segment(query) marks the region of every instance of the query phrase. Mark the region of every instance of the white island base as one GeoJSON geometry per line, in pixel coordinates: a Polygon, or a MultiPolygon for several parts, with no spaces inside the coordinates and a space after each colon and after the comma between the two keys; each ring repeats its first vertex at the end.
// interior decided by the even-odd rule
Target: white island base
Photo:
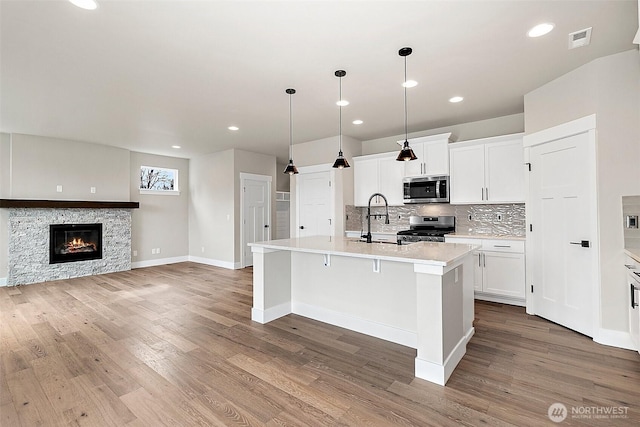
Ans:
{"type": "Polygon", "coordinates": [[[265,323],[292,313],[418,349],[415,364],[415,376],[443,386],[466,352],[466,345],[473,334],[473,270],[471,252],[476,247],[466,244],[432,243],[423,242],[405,246],[378,243],[369,244],[344,238],[319,236],[296,239],[278,240],[251,244],[254,263],[252,320],[265,323]]]}

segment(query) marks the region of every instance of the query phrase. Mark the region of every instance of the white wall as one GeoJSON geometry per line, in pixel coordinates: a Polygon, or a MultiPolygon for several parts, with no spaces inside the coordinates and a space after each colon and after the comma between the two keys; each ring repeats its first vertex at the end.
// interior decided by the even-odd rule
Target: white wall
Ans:
{"type": "MultiPolygon", "coordinates": [[[[409,138],[415,138],[425,136],[429,136],[452,132],[452,142],[456,142],[522,132],[524,131],[524,113],[517,114],[484,120],[459,124],[433,129],[425,130],[409,133],[409,138]]],[[[402,134],[371,140],[366,140],[362,142],[362,155],[374,154],[395,151],[399,151],[400,147],[396,142],[404,139],[406,135],[402,134]]]]}
{"type": "Polygon", "coordinates": [[[154,260],[164,263],[167,259],[186,258],[189,252],[189,231],[188,227],[189,211],[189,160],[185,159],[134,152],[130,152],[130,183],[131,201],[140,201],[140,209],[132,209],[132,260],[133,266],[155,263],[154,260]],[[169,194],[141,194],[139,189],[140,177],[140,169],[142,165],[159,167],[178,170],[179,195],[169,194]],[[150,252],[154,248],[161,248],[160,254],[154,254],[150,252]],[[137,251],[137,256],[133,256],[133,251],[137,251]]]}
{"type": "Polygon", "coordinates": [[[129,201],[130,193],[129,160],[129,151],[121,148],[82,142],[19,134],[11,134],[10,183],[10,197],[18,199],[85,200],[118,201],[129,201]],[[56,192],[57,185],[62,185],[62,192],[56,192]],[[90,193],[90,187],[95,187],[96,193],[90,193]]]}
{"type": "Polygon", "coordinates": [[[595,60],[525,95],[525,132],[529,134],[591,114],[596,113],[597,129],[597,147],[598,212],[600,225],[601,289],[601,328],[617,331],[628,331],[628,286],[625,281],[623,249],[624,245],[622,222],[622,195],[640,195],[640,169],[638,165],[640,158],[640,57],[635,49],[595,60]]]}
{"type": "Polygon", "coordinates": [[[234,167],[234,154],[232,149],[225,151],[201,156],[191,159],[190,163],[189,200],[189,256],[203,258],[206,262],[230,268],[234,267],[235,204],[234,167]]]}
{"type": "Polygon", "coordinates": [[[190,159],[189,254],[194,260],[228,268],[240,268],[240,172],[272,176],[272,218],[275,218],[275,187],[276,157],[234,149],[190,159]]]}

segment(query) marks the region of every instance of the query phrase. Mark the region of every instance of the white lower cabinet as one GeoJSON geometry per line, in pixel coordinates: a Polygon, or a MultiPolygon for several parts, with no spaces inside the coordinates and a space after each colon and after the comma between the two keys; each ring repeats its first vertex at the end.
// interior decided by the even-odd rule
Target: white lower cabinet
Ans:
{"type": "Polygon", "coordinates": [[[485,300],[523,306],[525,305],[525,268],[524,241],[520,240],[494,239],[466,238],[445,236],[446,243],[459,243],[481,245],[481,248],[474,252],[474,282],[475,298],[485,300]]]}

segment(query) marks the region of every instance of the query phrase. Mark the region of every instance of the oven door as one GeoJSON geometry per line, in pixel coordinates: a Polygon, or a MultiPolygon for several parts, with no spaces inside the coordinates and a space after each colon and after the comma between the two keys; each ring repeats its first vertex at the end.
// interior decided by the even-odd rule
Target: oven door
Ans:
{"type": "Polygon", "coordinates": [[[404,204],[415,203],[449,203],[449,176],[430,176],[428,177],[414,177],[403,179],[404,199],[404,204]]]}

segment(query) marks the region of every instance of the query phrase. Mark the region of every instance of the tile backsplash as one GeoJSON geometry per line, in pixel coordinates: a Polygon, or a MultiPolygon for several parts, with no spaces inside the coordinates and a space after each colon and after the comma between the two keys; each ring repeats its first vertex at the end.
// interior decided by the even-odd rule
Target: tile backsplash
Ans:
{"type": "MultiPolygon", "coordinates": [[[[390,224],[384,224],[384,216],[375,216],[385,214],[385,207],[371,207],[371,226],[372,232],[395,232],[409,228],[409,216],[414,215],[434,216],[447,215],[452,215],[456,217],[456,232],[462,234],[471,234],[524,237],[526,229],[525,218],[525,204],[498,204],[462,205],[440,204],[414,204],[416,205],[395,206],[389,207],[390,224]],[[502,220],[497,220],[499,214],[502,220]]],[[[367,208],[349,205],[345,207],[345,229],[351,231],[366,230],[367,224],[367,208]]]]}
{"type": "Polygon", "coordinates": [[[640,217],[640,196],[622,196],[622,206],[623,214],[622,223],[624,235],[624,240],[625,248],[640,248],[640,228],[626,228],[626,219],[627,215],[634,215],[640,217]]]}

